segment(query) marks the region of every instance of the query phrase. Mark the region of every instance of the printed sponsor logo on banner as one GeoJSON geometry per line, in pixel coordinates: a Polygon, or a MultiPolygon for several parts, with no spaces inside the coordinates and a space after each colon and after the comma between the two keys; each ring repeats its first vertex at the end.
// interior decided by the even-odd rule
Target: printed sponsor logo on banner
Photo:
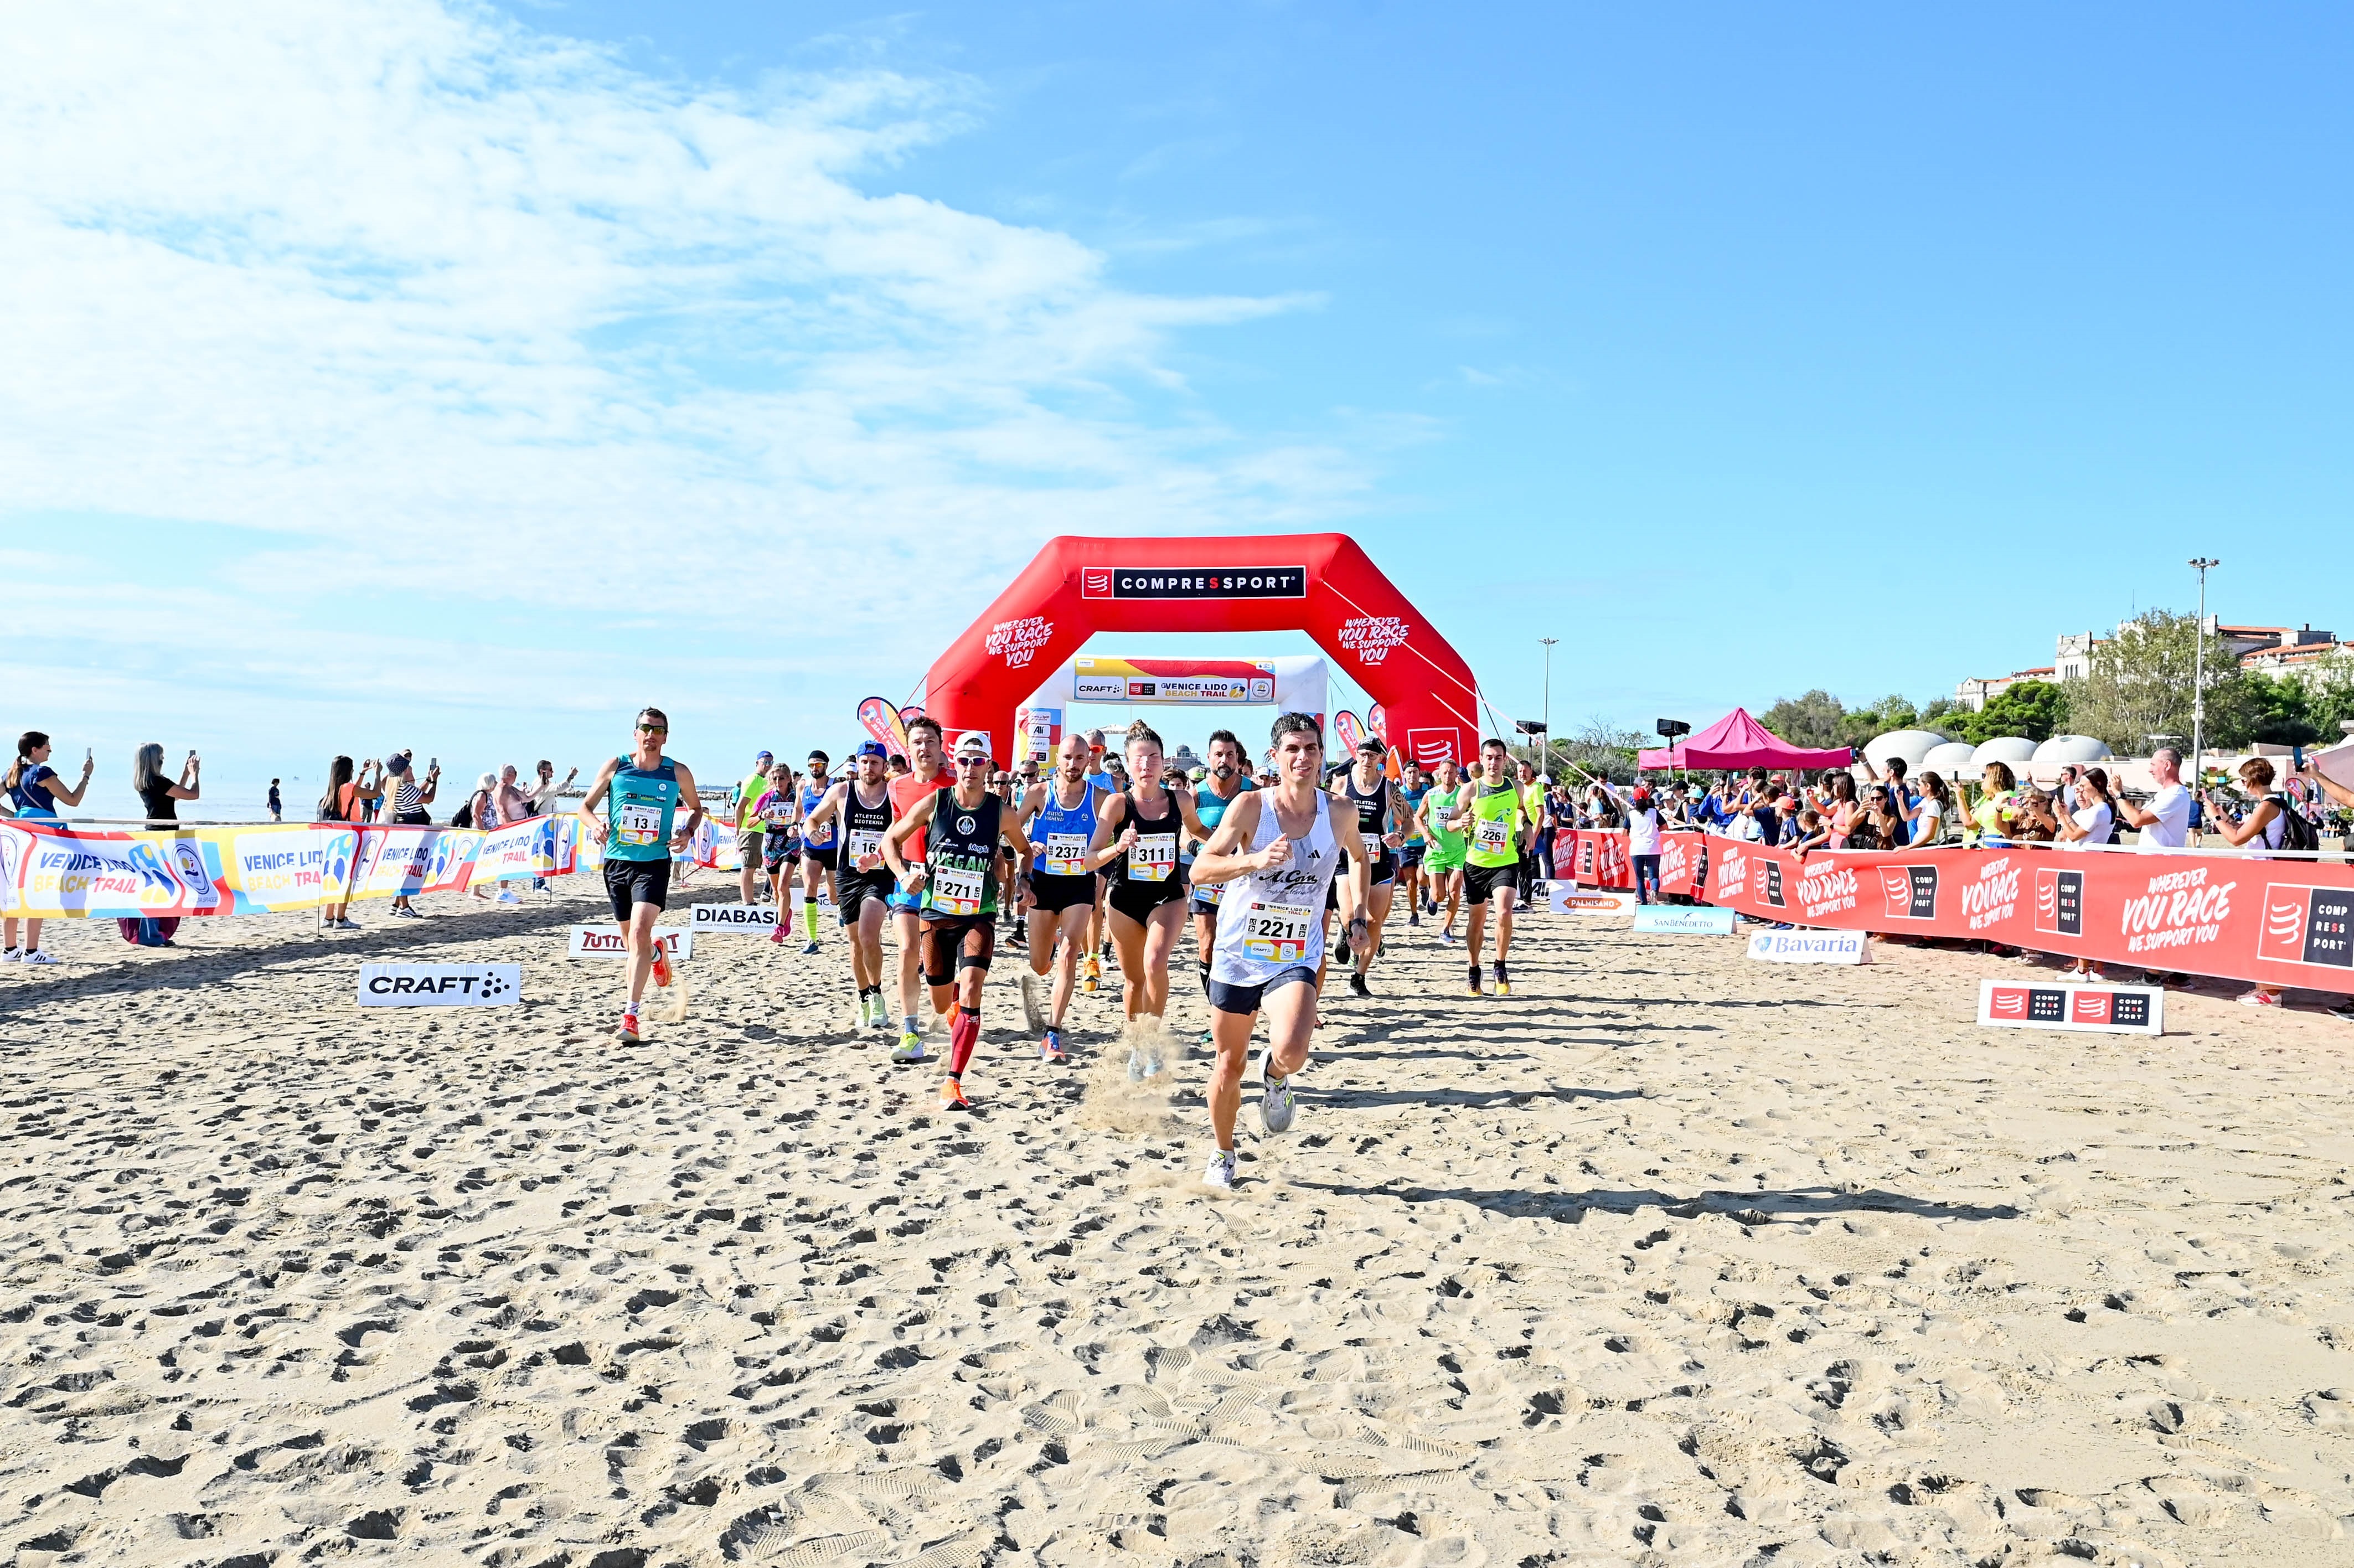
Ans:
{"type": "Polygon", "coordinates": [[[1978,1022],[1983,1026],[2019,1027],[2070,1032],[2132,1033],[2155,1035],[2163,1033],[2163,991],[2157,987],[2091,985],[2023,985],[1990,980],[1982,981],[1978,1022]]]}
{"type": "MultiPolygon", "coordinates": [[[[601,926],[576,925],[569,927],[567,955],[574,958],[589,957],[622,958],[628,955],[623,933],[618,926],[610,924],[601,926]]],[[[693,937],[691,930],[677,927],[657,928],[656,939],[664,951],[674,959],[684,961],[692,957],[693,937]]]]}
{"type": "Polygon", "coordinates": [[[172,863],[186,889],[188,906],[193,909],[205,910],[213,908],[218,902],[214,877],[205,863],[201,846],[194,841],[183,839],[175,842],[172,850],[172,863]]]}
{"type": "Polygon", "coordinates": [[[1338,630],[1337,639],[1341,647],[1353,652],[1363,665],[1383,664],[1389,651],[1408,642],[1411,628],[1399,617],[1364,616],[1345,620],[1338,630]]]}
{"type": "Polygon", "coordinates": [[[1777,862],[1768,859],[1758,862],[1758,873],[1760,880],[1760,895],[1764,902],[1776,907],[1787,907],[1787,904],[1782,874],[1783,868],[1777,862]]]}
{"type": "Polygon", "coordinates": [[[2076,937],[2083,936],[2084,895],[2084,873],[2079,870],[2058,870],[2040,867],[2036,874],[2034,929],[2041,933],[2076,937]]]}
{"type": "Polygon", "coordinates": [[[1719,907],[1652,905],[1639,905],[1635,908],[1633,930],[1639,934],[1682,934],[1713,936],[1732,936],[1736,931],[1735,911],[1719,907]]]}
{"type": "MultiPolygon", "coordinates": [[[[2025,869],[2014,854],[1995,854],[1961,888],[1961,913],[1972,930],[1990,930],[2020,911],[2020,874],[2025,869]]],[[[1935,890],[1930,890],[1930,897],[1935,903],[1935,890]]],[[[1925,866],[1911,866],[1915,872],[1925,866]]],[[[1934,874],[1935,866],[1925,866],[1934,874]]]]}
{"type": "Polygon", "coordinates": [[[2120,912],[2120,931],[2126,936],[2127,952],[2136,955],[2215,942],[2231,913],[2231,895],[2237,883],[2212,881],[2208,865],[2202,865],[2151,876],[2143,893],[2126,899],[2120,912]]]}
{"type": "Polygon", "coordinates": [[[521,1001],[521,964],[448,964],[371,963],[361,966],[356,1000],[361,1007],[477,1007],[514,1005],[521,1001]]]}
{"type": "Polygon", "coordinates": [[[1029,617],[995,623],[986,638],[985,652],[991,657],[1002,656],[1009,669],[1027,666],[1039,649],[1051,641],[1055,624],[1044,617],[1029,617]]]}
{"type": "MultiPolygon", "coordinates": [[[[1939,880],[1937,868],[1933,865],[1883,865],[1879,868],[1887,917],[1902,919],[1930,920],[1936,919],[1939,880]]],[[[1969,895],[1965,890],[1965,905],[1967,909],[1969,895]]],[[[2014,896],[2016,878],[2013,874],[2014,896]]]]}
{"type": "Polygon", "coordinates": [[[1119,702],[1126,697],[1128,690],[1125,677],[1082,675],[1075,677],[1074,700],[1119,702]]]}
{"type": "MultiPolygon", "coordinates": [[[[1807,867],[1799,881],[1798,893],[1804,917],[1810,920],[1857,908],[1861,883],[1851,868],[1834,863],[1820,863],[1807,867]]],[[[1779,869],[1768,863],[1769,874],[1779,869]]],[[[1780,904],[1777,897],[1770,901],[1780,904]]]]}
{"type": "Polygon", "coordinates": [[[1685,876],[1687,853],[1682,836],[1679,834],[1662,835],[1659,874],[1663,883],[1679,882],[1685,876]]]}
{"type": "Polygon", "coordinates": [[[1446,728],[1415,728],[1407,731],[1407,747],[1416,760],[1426,768],[1434,767],[1441,761],[1457,758],[1458,736],[1456,730],[1446,728]]]}
{"type": "Polygon", "coordinates": [[[1718,901],[1729,901],[1744,894],[1750,857],[1734,843],[1726,842],[1712,869],[1712,898],[1718,901]]]}
{"type": "Polygon", "coordinates": [[[766,934],[773,931],[778,922],[778,911],[774,906],[734,904],[696,904],[690,906],[690,930],[738,931],[766,934]]]}
{"type": "Polygon", "coordinates": [[[1186,569],[1120,567],[1082,570],[1082,597],[1122,599],[1255,599],[1306,597],[1307,572],[1304,567],[1186,569]]]}
{"type": "Polygon", "coordinates": [[[1760,932],[1751,936],[1746,955],[1755,961],[1854,965],[1871,962],[1868,933],[1858,931],[1802,931],[1760,932]]]}
{"type": "Polygon", "coordinates": [[[1625,891],[1581,889],[1564,880],[1556,880],[1550,885],[1548,906],[1554,913],[1590,916],[1623,916],[1632,913],[1637,907],[1635,894],[1625,891]]]}
{"type": "Polygon", "coordinates": [[[2264,916],[2258,937],[2257,957],[2264,960],[2346,970],[2354,969],[2354,892],[2345,888],[2270,883],[2264,896],[2264,916]]]}
{"type": "Polygon", "coordinates": [[[1252,703],[1272,703],[1275,699],[1275,683],[1272,678],[1251,678],[1247,683],[1247,700],[1252,703]]]}

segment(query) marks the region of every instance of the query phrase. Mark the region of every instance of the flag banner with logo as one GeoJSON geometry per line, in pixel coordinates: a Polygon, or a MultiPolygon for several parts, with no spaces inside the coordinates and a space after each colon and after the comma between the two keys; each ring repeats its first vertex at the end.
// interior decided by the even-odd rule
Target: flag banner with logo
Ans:
{"type": "Polygon", "coordinates": [[[164,831],[56,828],[16,821],[0,822],[0,912],[17,916],[117,918],[218,916],[292,912],[357,899],[463,890],[490,882],[569,874],[577,864],[578,826],[571,820],[539,817],[492,830],[340,823],[237,825],[164,831]]]}
{"type": "Polygon", "coordinates": [[[2031,846],[1795,853],[1722,838],[1707,840],[1706,901],[1765,921],[1878,933],[1979,939],[2102,963],[2327,991],[2354,992],[2354,867],[2339,863],[2121,852],[2072,852],[2031,846]]]}

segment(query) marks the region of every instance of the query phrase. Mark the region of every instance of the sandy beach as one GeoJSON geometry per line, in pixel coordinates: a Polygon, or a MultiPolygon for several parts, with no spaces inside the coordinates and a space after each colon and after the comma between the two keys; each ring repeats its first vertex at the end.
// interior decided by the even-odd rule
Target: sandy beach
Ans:
{"type": "MultiPolygon", "coordinates": [[[[1370,1003],[1332,997],[1295,1132],[1263,1143],[1246,1103],[1241,1188],[1204,1193],[1199,1057],[1151,1089],[1127,1083],[1116,988],[1075,1004],[1076,1065],[1044,1067],[1022,1031],[1014,953],[1000,951],[970,1118],[938,1115],[931,1071],[889,1067],[881,1038],[848,1039],[847,964],[734,936],[698,938],[689,1016],[632,1049],[612,1041],[621,966],[563,957],[564,927],[598,906],[568,895],[512,909],[427,898],[428,920],[323,942],[304,916],[188,922],[176,952],[129,949],[108,923],[50,925],[59,969],[0,973],[9,1137],[0,1186],[0,1473],[15,1563],[279,1564],[383,1552],[481,1564],[1536,1564],[1551,1563],[2330,1564],[2354,1560],[2354,1285],[2349,1285],[2349,1028],[2313,1012],[2254,1016],[2216,990],[2172,998],[2163,1039],[1979,1031],[1977,980],[2018,965],[1906,947],[1852,969],[1752,964],[1733,938],[1650,938],[1564,916],[1525,920],[1511,1001],[1458,999],[1461,954],[1397,923],[1370,1003]],[[475,1012],[360,1012],[352,995],[362,959],[522,960],[527,1006],[475,1012]]],[[[1173,1033],[1203,1027],[1186,946],[1173,1033]]]]}

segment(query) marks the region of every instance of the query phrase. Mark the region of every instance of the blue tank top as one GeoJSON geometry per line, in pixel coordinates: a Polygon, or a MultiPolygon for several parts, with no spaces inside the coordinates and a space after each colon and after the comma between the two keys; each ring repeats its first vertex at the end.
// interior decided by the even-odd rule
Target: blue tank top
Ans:
{"type": "Polygon", "coordinates": [[[664,755],[655,769],[640,769],[626,757],[618,758],[619,768],[610,786],[608,807],[609,832],[604,852],[606,859],[637,862],[668,861],[671,857],[670,842],[680,794],[674,764],[664,755]]]}
{"type": "MultiPolygon", "coordinates": [[[[1246,791],[1239,790],[1233,798],[1221,798],[1210,789],[1207,779],[1194,793],[1194,801],[1196,814],[1204,829],[1214,832],[1227,809],[1246,791]]],[[[1206,840],[1193,841],[1189,838],[1189,850],[1182,859],[1190,863],[1206,840]]]]}
{"type": "MultiPolygon", "coordinates": [[[[1405,821],[1412,823],[1423,800],[1431,791],[1431,786],[1426,785],[1410,789],[1400,788],[1398,794],[1404,809],[1405,821]]],[[[1406,847],[1426,847],[1426,841],[1419,831],[1410,833],[1405,842],[1406,847]]]]}
{"type": "Polygon", "coordinates": [[[1085,860],[1097,827],[1096,807],[1102,795],[1091,787],[1084,791],[1080,804],[1067,809],[1059,804],[1060,781],[1055,779],[1045,785],[1044,803],[1035,818],[1032,837],[1039,851],[1034,866],[1040,874],[1077,875],[1086,873],[1085,860]]]}
{"type": "MultiPolygon", "coordinates": [[[[801,807],[804,822],[831,788],[831,780],[811,785],[804,785],[801,791],[801,807]]],[[[804,841],[811,848],[822,849],[831,845],[834,838],[834,824],[830,821],[819,829],[804,832],[804,841]]]]}

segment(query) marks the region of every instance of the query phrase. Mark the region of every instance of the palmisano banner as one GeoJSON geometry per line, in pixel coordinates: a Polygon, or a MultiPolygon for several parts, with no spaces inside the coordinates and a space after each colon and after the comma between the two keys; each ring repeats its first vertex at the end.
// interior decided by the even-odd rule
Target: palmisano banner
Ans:
{"type": "Polygon", "coordinates": [[[60,828],[16,821],[0,821],[0,913],[37,917],[192,917],[293,912],[351,900],[454,891],[498,881],[570,874],[578,863],[578,822],[572,818],[538,817],[491,830],[331,823],[239,825],[166,831],[119,831],[60,828]]]}

